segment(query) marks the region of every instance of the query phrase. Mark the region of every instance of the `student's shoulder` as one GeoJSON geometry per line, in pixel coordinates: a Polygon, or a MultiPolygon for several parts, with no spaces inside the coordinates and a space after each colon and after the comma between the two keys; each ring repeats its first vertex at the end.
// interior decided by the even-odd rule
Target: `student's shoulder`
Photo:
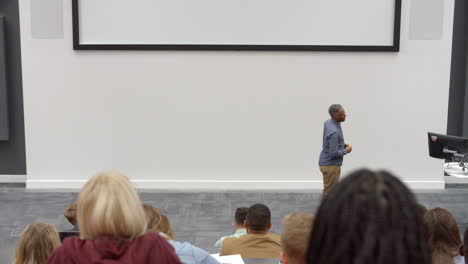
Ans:
{"type": "Polygon", "coordinates": [[[228,237],[225,239],[224,239],[222,248],[220,254],[221,256],[238,254],[240,253],[239,249],[244,242],[243,243],[244,238],[228,237]]]}
{"type": "Polygon", "coordinates": [[[86,242],[86,240],[82,240],[77,237],[72,236],[74,237],[69,237],[65,239],[60,247],[56,248],[49,258],[48,263],[53,263],[51,264],[60,263],[75,263],[74,260],[78,259],[74,256],[78,253],[82,251],[82,248],[86,242]]]}
{"type": "Polygon", "coordinates": [[[227,243],[231,243],[237,241],[239,238],[231,236],[227,236],[229,237],[225,237],[223,240],[223,244],[227,243]]]}
{"type": "Polygon", "coordinates": [[[210,263],[210,260],[212,260],[212,258],[209,252],[205,251],[205,250],[198,247],[187,242],[184,242],[183,244],[187,250],[187,251],[190,250],[191,254],[192,257],[196,259],[198,263],[203,263],[205,262],[210,263]]]}
{"type": "Polygon", "coordinates": [[[131,244],[131,248],[132,247],[139,250],[148,251],[152,251],[156,249],[160,250],[162,248],[166,249],[167,248],[172,248],[168,241],[157,233],[153,232],[149,232],[134,240],[131,244]]]}
{"type": "Polygon", "coordinates": [[[280,242],[280,235],[273,233],[268,233],[267,235],[270,239],[275,241],[280,242]]]}
{"type": "Polygon", "coordinates": [[[241,243],[246,239],[246,235],[238,237],[232,236],[226,237],[223,241],[223,245],[227,245],[241,243]]]}
{"type": "Polygon", "coordinates": [[[164,241],[164,242],[167,240],[158,233],[156,232],[148,232],[143,235],[137,238],[137,240],[144,242],[148,242],[149,241],[153,243],[155,242],[159,242],[160,243],[164,241]]]}
{"type": "Polygon", "coordinates": [[[278,238],[281,236],[275,233],[269,232],[266,234],[271,237],[278,237],[278,238]]]}

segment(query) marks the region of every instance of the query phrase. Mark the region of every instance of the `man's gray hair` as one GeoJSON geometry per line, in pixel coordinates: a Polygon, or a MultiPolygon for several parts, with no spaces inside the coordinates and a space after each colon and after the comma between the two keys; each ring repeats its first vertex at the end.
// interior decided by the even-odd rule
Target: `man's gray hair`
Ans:
{"type": "Polygon", "coordinates": [[[329,107],[328,111],[330,115],[332,118],[342,109],[344,108],[339,104],[333,104],[329,107]]]}

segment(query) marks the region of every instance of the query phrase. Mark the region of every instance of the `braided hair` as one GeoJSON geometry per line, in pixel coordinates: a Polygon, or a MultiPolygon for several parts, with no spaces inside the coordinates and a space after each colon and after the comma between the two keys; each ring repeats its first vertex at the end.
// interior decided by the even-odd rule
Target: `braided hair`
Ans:
{"type": "Polygon", "coordinates": [[[431,256],[426,233],[415,197],[403,183],[389,172],[383,171],[374,172],[366,169],[362,169],[352,173],[331,190],[329,194],[323,201],[318,210],[311,235],[307,256],[307,264],[407,264],[431,264],[431,256]]]}

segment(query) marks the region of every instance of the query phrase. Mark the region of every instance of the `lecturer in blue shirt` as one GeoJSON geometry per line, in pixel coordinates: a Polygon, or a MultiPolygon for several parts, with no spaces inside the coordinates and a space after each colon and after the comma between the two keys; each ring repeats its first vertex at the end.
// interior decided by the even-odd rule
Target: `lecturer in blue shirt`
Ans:
{"type": "Polygon", "coordinates": [[[333,186],[339,182],[343,157],[344,156],[352,151],[352,147],[349,145],[344,143],[344,138],[340,123],[346,121],[346,112],[340,104],[334,104],[330,106],[328,111],[331,117],[324,124],[323,141],[322,150],[320,154],[319,162],[320,170],[323,175],[324,190],[323,191],[323,198],[327,195],[333,186]]]}

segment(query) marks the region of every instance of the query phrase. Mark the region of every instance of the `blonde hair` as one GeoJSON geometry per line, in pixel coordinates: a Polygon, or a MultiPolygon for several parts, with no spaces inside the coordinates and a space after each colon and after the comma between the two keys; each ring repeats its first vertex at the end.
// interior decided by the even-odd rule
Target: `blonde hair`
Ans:
{"type": "Polygon", "coordinates": [[[161,232],[167,235],[167,237],[171,239],[172,240],[176,239],[175,238],[170,222],[167,216],[163,215],[158,209],[144,203],[143,207],[146,214],[148,225],[147,227],[148,231],[155,232],[161,232]]]}
{"type": "Polygon", "coordinates": [[[52,254],[55,249],[61,245],[60,238],[58,233],[54,226],[41,222],[34,222],[26,227],[23,231],[18,241],[16,249],[16,255],[13,264],[46,264],[48,257],[52,254]]]}
{"type": "Polygon", "coordinates": [[[282,223],[283,227],[283,230],[281,234],[281,244],[282,250],[288,259],[291,259],[300,263],[305,263],[306,253],[309,242],[310,232],[311,234],[314,219],[313,215],[305,212],[298,212],[285,216],[282,223]]]}
{"type": "Polygon", "coordinates": [[[145,214],[141,205],[141,202],[135,190],[127,177],[119,173],[113,172],[106,172],[98,174],[89,180],[82,189],[79,194],[77,214],[78,226],[80,230],[80,235],[82,239],[93,239],[102,236],[109,236],[118,237],[124,239],[133,239],[144,234],[147,226],[145,214]]]}

